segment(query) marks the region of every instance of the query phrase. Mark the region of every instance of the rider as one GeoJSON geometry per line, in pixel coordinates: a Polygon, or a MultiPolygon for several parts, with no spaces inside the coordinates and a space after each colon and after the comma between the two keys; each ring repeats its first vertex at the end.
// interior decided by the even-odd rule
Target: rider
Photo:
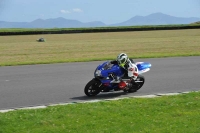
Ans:
{"type": "Polygon", "coordinates": [[[133,60],[128,58],[127,54],[123,53],[122,53],[118,55],[116,60],[111,61],[111,64],[118,64],[121,68],[125,69],[126,73],[125,74],[122,78],[123,79],[130,79],[130,82],[133,84],[135,84],[135,80],[137,79],[138,75],[138,69],[133,60]]]}

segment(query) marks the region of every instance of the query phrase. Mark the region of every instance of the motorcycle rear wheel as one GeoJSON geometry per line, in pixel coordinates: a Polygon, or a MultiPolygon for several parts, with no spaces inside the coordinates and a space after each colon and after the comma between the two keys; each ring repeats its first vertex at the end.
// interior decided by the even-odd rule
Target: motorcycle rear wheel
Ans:
{"type": "Polygon", "coordinates": [[[101,90],[99,88],[100,82],[96,80],[93,79],[87,83],[84,90],[85,94],[89,97],[95,96],[100,93],[101,90]]]}
{"type": "Polygon", "coordinates": [[[137,83],[137,90],[138,90],[144,85],[145,81],[145,77],[141,75],[139,75],[136,80],[136,81],[140,81],[141,82],[137,83]]]}
{"type": "Polygon", "coordinates": [[[134,86],[128,90],[126,90],[130,93],[138,91],[144,84],[145,80],[145,77],[141,75],[139,75],[136,80],[137,84],[136,85],[132,85],[134,86]],[[137,82],[138,81],[140,82],[137,82]]]}

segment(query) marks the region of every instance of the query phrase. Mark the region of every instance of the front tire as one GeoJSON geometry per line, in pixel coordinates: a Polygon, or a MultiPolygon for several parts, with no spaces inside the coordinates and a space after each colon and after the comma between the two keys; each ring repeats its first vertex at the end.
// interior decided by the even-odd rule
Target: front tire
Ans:
{"type": "Polygon", "coordinates": [[[102,82],[93,79],[87,83],[84,90],[85,94],[89,97],[95,96],[101,92],[99,91],[101,91],[99,87],[101,83],[102,82]]]}

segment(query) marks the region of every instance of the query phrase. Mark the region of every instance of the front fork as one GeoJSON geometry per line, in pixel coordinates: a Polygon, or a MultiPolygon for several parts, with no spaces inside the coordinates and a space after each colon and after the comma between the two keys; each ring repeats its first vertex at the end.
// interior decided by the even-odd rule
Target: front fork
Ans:
{"type": "Polygon", "coordinates": [[[94,80],[98,83],[96,85],[100,91],[104,89],[104,86],[100,80],[101,79],[95,78],[92,79],[94,80]]]}

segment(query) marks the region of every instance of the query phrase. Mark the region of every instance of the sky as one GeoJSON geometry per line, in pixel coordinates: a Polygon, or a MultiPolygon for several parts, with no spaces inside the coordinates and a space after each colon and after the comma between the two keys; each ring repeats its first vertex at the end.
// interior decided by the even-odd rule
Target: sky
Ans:
{"type": "Polygon", "coordinates": [[[200,0],[0,0],[0,21],[19,22],[29,22],[33,21],[37,19],[46,19],[62,17],[68,19],[78,20],[82,22],[100,21],[106,24],[110,24],[119,23],[127,20],[135,16],[145,16],[149,15],[153,13],[158,13],[158,12],[177,17],[196,17],[200,18],[200,0]]]}

